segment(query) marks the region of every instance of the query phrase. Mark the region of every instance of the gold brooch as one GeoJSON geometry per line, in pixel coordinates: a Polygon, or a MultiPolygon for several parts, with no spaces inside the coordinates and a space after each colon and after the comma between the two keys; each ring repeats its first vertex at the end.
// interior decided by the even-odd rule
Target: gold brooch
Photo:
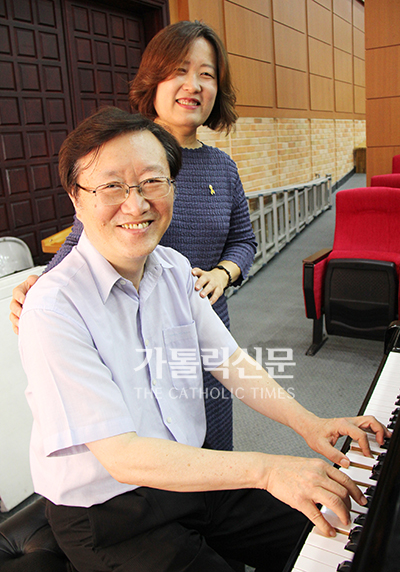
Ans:
{"type": "Polygon", "coordinates": [[[211,184],[209,185],[210,193],[211,195],[215,195],[215,192],[211,184]]]}

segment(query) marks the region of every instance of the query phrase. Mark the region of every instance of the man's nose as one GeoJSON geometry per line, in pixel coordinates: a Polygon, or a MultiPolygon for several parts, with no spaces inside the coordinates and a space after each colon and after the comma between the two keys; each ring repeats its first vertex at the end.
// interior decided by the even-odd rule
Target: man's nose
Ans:
{"type": "Polygon", "coordinates": [[[122,203],[121,207],[125,207],[124,210],[127,211],[143,212],[147,211],[150,207],[149,201],[141,195],[136,187],[131,187],[129,195],[127,199],[122,203]]]}

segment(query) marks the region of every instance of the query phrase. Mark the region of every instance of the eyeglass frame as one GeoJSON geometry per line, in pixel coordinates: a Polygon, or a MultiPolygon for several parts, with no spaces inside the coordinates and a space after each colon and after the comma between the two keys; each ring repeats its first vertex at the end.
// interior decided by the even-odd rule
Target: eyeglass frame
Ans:
{"type": "MultiPolygon", "coordinates": [[[[131,193],[131,189],[136,188],[140,196],[146,200],[151,200],[149,201],[158,200],[164,198],[170,194],[172,187],[175,191],[176,180],[168,177],[160,176],[162,177],[151,177],[143,181],[136,185],[129,185],[124,182],[112,181],[100,185],[94,189],[88,189],[75,182],[74,185],[78,188],[87,192],[92,193],[96,196],[99,188],[104,186],[108,184],[118,184],[125,187],[126,191],[124,192],[127,193],[125,199],[119,203],[110,204],[102,203],[108,206],[115,206],[123,204],[129,197],[131,193]],[[153,179],[161,180],[160,179],[165,180],[168,184],[168,192],[160,197],[154,198],[148,198],[144,196],[141,189],[143,185],[153,179]]],[[[106,192],[105,190],[101,190],[99,196],[101,197],[102,192],[106,192]]]]}

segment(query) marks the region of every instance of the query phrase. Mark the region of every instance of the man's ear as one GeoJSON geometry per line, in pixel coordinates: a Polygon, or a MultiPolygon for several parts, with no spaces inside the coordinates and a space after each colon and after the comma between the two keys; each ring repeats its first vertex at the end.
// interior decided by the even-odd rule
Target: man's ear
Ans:
{"type": "Polygon", "coordinates": [[[72,202],[76,212],[78,212],[78,211],[80,207],[79,198],[79,196],[73,195],[69,190],[68,195],[71,201],[72,202]]]}
{"type": "Polygon", "coordinates": [[[81,205],[79,199],[79,194],[74,196],[72,193],[68,192],[68,195],[70,199],[73,204],[75,210],[76,218],[82,222],[82,221],[80,218],[79,214],[81,210],[81,205]]]}

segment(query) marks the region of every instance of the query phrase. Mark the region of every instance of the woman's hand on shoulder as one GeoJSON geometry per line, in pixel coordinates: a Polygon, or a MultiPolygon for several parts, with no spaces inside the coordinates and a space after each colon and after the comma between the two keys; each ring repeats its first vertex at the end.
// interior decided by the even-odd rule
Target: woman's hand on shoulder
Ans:
{"type": "Polygon", "coordinates": [[[205,271],[199,268],[192,268],[192,274],[199,279],[195,282],[195,290],[199,292],[200,296],[204,298],[208,296],[211,304],[213,305],[220,297],[223,294],[224,290],[228,284],[229,279],[227,274],[222,270],[215,268],[209,271],[205,271]]]}
{"type": "Polygon", "coordinates": [[[24,301],[25,301],[26,295],[30,288],[35,284],[39,277],[36,275],[31,275],[23,282],[17,286],[13,290],[13,296],[10,305],[10,314],[9,318],[12,324],[13,329],[14,333],[19,334],[19,319],[21,314],[24,301]]]}

